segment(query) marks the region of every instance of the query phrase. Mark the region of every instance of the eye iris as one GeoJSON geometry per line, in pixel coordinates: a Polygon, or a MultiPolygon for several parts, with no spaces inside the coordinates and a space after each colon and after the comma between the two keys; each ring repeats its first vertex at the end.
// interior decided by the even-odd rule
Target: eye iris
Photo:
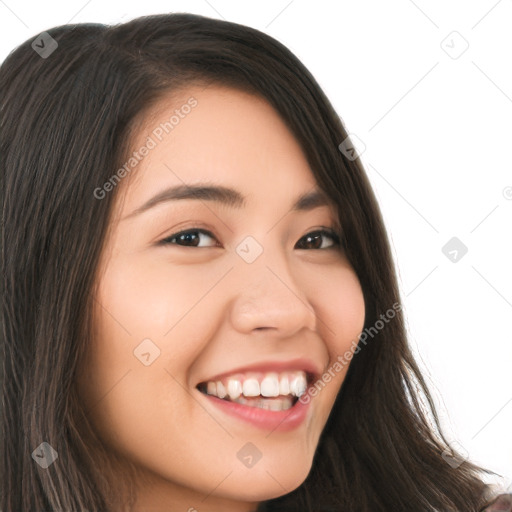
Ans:
{"type": "Polygon", "coordinates": [[[320,233],[314,233],[316,234],[311,234],[306,237],[306,244],[312,243],[312,241],[317,243],[314,243],[314,247],[317,248],[321,247],[322,243],[322,236],[324,236],[320,233]],[[316,242],[320,242],[319,244],[316,242]]]}
{"type": "Polygon", "coordinates": [[[194,242],[190,239],[194,237],[195,237],[195,242],[197,243],[193,243],[189,245],[196,246],[199,239],[196,232],[188,232],[182,234],[177,237],[180,242],[185,242],[188,246],[188,242],[194,242]]]}

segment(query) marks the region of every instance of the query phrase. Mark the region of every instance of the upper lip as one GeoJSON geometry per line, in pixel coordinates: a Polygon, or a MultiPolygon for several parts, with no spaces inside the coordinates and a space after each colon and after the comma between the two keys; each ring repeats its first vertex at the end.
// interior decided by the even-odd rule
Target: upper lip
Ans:
{"type": "Polygon", "coordinates": [[[200,382],[202,383],[210,381],[217,381],[234,374],[239,373],[244,373],[252,371],[257,372],[273,372],[294,371],[301,370],[305,372],[308,378],[308,385],[322,374],[322,366],[310,359],[300,357],[286,360],[270,360],[262,361],[234,368],[212,376],[200,382]]]}

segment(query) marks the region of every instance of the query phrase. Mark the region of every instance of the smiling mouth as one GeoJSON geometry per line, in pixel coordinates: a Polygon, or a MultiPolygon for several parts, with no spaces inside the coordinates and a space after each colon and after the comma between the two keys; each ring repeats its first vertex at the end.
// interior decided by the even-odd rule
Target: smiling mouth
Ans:
{"type": "Polygon", "coordinates": [[[251,372],[234,374],[226,378],[215,379],[199,383],[196,387],[200,392],[215,399],[239,404],[245,406],[273,411],[285,411],[292,408],[313,381],[313,374],[302,370],[279,372],[251,372]]]}
{"type": "Polygon", "coordinates": [[[280,395],[276,397],[265,397],[261,396],[249,397],[245,397],[241,395],[237,398],[232,398],[228,395],[222,398],[213,394],[209,394],[207,391],[207,383],[201,383],[196,387],[199,391],[208,396],[212,396],[220,400],[237,403],[242,405],[273,411],[284,411],[293,407],[300,398],[291,394],[284,395],[280,395]]]}

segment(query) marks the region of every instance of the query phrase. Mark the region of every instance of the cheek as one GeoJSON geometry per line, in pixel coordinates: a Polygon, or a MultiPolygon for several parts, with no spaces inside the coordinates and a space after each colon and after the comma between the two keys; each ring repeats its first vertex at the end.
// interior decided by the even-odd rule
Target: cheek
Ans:
{"type": "Polygon", "coordinates": [[[339,267],[335,270],[329,269],[316,284],[310,295],[312,304],[317,314],[317,329],[326,346],[329,356],[329,363],[315,387],[321,395],[329,398],[322,403],[326,406],[324,413],[326,418],[335,399],[341,387],[351,362],[353,353],[357,345],[364,326],[365,312],[364,296],[357,276],[348,264],[339,267]]]}
{"type": "Polygon", "coordinates": [[[198,306],[202,297],[218,278],[211,275],[206,276],[174,268],[172,272],[164,265],[118,254],[111,258],[101,277],[95,301],[94,336],[91,347],[91,357],[80,380],[82,395],[97,429],[109,443],[123,451],[129,446],[134,450],[144,450],[140,440],[150,424],[163,435],[169,425],[180,425],[180,415],[188,411],[193,404],[177,382],[186,382],[187,370],[202,349],[200,333],[205,331],[204,311],[198,306]],[[145,353],[149,353],[150,365],[143,364],[145,353]]]}
{"type": "Polygon", "coordinates": [[[331,268],[323,277],[320,284],[318,281],[312,294],[312,302],[318,317],[318,329],[321,336],[328,348],[331,360],[346,352],[353,344],[357,345],[360,334],[364,326],[365,312],[364,296],[358,278],[350,266],[344,265],[334,270],[331,268]]]}
{"type": "Polygon", "coordinates": [[[200,301],[207,287],[209,280],[213,282],[211,272],[195,269],[194,273],[175,265],[156,258],[152,260],[131,255],[121,256],[111,261],[102,281],[99,296],[99,300],[111,316],[106,318],[106,324],[118,323],[131,333],[133,339],[155,338],[161,340],[170,338],[169,332],[189,314],[200,301]]]}
{"type": "MultiPolygon", "coordinates": [[[[101,277],[95,304],[96,313],[93,367],[99,388],[108,389],[131,368],[130,379],[141,378],[146,384],[158,375],[161,380],[152,383],[157,386],[172,379],[169,374],[185,382],[186,371],[204,347],[204,342],[213,326],[208,313],[214,309],[216,295],[208,292],[219,279],[219,273],[197,267],[192,270],[163,261],[162,258],[151,260],[135,254],[114,253],[101,277]],[[146,367],[138,356],[149,352],[151,364],[146,367]]],[[[224,273],[223,269],[219,269],[220,275],[224,273]]]]}

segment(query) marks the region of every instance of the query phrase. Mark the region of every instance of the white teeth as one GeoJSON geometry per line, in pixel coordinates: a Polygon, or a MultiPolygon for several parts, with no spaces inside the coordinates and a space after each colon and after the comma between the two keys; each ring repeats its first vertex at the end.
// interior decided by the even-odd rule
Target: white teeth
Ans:
{"type": "Polygon", "coordinates": [[[279,385],[279,393],[282,395],[287,395],[290,393],[289,382],[287,375],[283,375],[280,380],[279,385]]]}
{"type": "Polygon", "coordinates": [[[228,382],[227,391],[231,399],[235,399],[239,397],[242,393],[242,386],[240,381],[235,379],[230,379],[228,382]]]}
{"type": "Polygon", "coordinates": [[[253,398],[247,399],[242,396],[232,401],[247,406],[254,407],[274,411],[279,411],[286,410],[290,409],[293,405],[293,400],[291,396],[288,396],[280,398],[265,398],[259,399],[253,398]]]}
{"type": "Polygon", "coordinates": [[[216,384],[216,392],[217,390],[216,396],[218,396],[220,398],[225,398],[225,397],[227,394],[227,392],[222,382],[221,381],[217,381],[216,384]]]}
{"type": "Polygon", "coordinates": [[[290,392],[294,395],[298,397],[300,397],[305,391],[307,387],[307,383],[306,379],[302,376],[299,375],[294,378],[293,379],[290,383],[290,392]]]}
{"type": "Polygon", "coordinates": [[[257,379],[253,378],[249,378],[244,381],[243,386],[243,395],[246,397],[252,397],[259,396],[260,394],[260,385],[257,379]]]}
{"type": "Polygon", "coordinates": [[[273,372],[269,372],[263,375],[259,374],[260,381],[255,377],[259,376],[254,372],[248,372],[247,376],[239,375],[234,375],[227,379],[206,382],[206,393],[224,399],[236,400],[243,395],[243,397],[260,397],[270,398],[290,396],[295,397],[299,397],[304,393],[307,388],[307,378],[304,371],[290,371],[281,373],[273,372]]]}
{"type": "Polygon", "coordinates": [[[207,393],[210,395],[217,395],[217,386],[215,382],[210,381],[210,382],[207,383],[207,393]]]}
{"type": "Polygon", "coordinates": [[[269,409],[273,411],[278,411],[283,410],[283,404],[277,401],[270,401],[266,402],[269,404],[269,409]]]}
{"type": "Polygon", "coordinates": [[[280,393],[280,389],[278,375],[277,373],[268,373],[265,377],[261,383],[261,395],[265,397],[277,397],[280,393]]]}

